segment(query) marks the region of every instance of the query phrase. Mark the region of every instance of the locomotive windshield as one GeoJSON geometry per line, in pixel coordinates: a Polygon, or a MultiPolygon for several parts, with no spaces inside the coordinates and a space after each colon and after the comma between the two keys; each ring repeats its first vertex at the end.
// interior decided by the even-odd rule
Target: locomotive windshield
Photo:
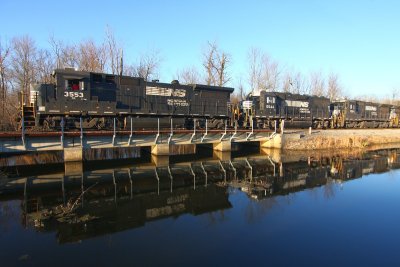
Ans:
{"type": "Polygon", "coordinates": [[[71,90],[73,91],[84,90],[84,86],[83,82],[78,79],[67,79],[69,80],[65,80],[65,90],[71,90]]]}

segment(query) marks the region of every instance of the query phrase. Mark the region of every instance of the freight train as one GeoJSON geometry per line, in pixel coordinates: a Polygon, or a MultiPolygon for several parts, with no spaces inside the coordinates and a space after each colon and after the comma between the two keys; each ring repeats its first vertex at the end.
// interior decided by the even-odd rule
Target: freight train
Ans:
{"type": "Polygon", "coordinates": [[[399,126],[398,116],[400,107],[391,105],[352,100],[331,101],[327,98],[314,96],[277,92],[261,91],[258,96],[249,95],[246,100],[234,104],[229,101],[234,88],[196,84],[184,85],[175,80],[170,83],[161,83],[157,81],[147,82],[143,78],[79,71],[72,69],[58,69],[53,72],[54,84],[39,84],[32,87],[29,100],[21,97],[20,125],[32,129],[71,129],[75,128],[94,129],[129,129],[164,128],[168,127],[192,129],[194,126],[221,129],[226,126],[244,128],[272,129],[280,126],[284,121],[285,127],[308,128],[382,128],[399,126]]]}

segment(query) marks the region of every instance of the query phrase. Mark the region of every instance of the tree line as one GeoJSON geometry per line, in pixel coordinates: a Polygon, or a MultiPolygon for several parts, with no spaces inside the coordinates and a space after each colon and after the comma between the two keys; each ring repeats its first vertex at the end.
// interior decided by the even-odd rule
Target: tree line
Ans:
{"type": "Polygon", "coordinates": [[[60,39],[56,39],[53,35],[49,37],[49,49],[39,48],[32,37],[28,35],[20,36],[15,37],[8,41],[4,41],[0,35],[0,103],[1,107],[0,114],[0,125],[9,124],[15,125],[15,115],[19,108],[17,92],[23,92],[25,97],[29,97],[30,88],[31,84],[38,83],[53,83],[52,73],[54,69],[61,68],[74,68],[81,71],[102,72],[140,77],[149,80],[158,76],[161,59],[159,52],[155,50],[141,55],[137,62],[133,64],[124,64],[123,46],[117,40],[113,32],[107,28],[104,39],[101,43],[97,43],[91,39],[82,41],[78,43],[69,44],[60,39]]]}
{"type": "MultiPolygon", "coordinates": [[[[19,108],[18,103],[17,93],[22,92],[29,97],[30,85],[34,83],[49,83],[53,82],[51,74],[55,68],[73,68],[84,71],[99,72],[141,77],[148,81],[159,78],[162,59],[159,50],[152,50],[140,55],[137,61],[133,63],[126,63],[123,45],[118,41],[111,29],[107,28],[103,39],[99,44],[90,39],[71,44],[56,38],[52,34],[49,38],[49,48],[45,49],[37,47],[34,39],[28,35],[17,36],[8,41],[2,40],[0,35],[0,84],[1,124],[14,124],[15,115],[19,108]]],[[[237,84],[233,84],[232,70],[233,60],[232,55],[220,48],[216,42],[207,42],[200,58],[201,67],[191,66],[178,70],[173,78],[185,84],[203,83],[209,85],[221,86],[232,85],[236,88],[232,101],[239,101],[244,99],[250,94],[257,95],[261,90],[276,91],[323,96],[333,99],[346,97],[338,75],[334,73],[324,76],[320,70],[306,74],[285,67],[259,48],[249,48],[247,56],[247,72],[235,78],[237,84]]],[[[397,91],[393,90],[392,95],[386,102],[393,101],[398,95],[397,91]]],[[[368,100],[374,100],[369,97],[364,97],[368,100]]]]}

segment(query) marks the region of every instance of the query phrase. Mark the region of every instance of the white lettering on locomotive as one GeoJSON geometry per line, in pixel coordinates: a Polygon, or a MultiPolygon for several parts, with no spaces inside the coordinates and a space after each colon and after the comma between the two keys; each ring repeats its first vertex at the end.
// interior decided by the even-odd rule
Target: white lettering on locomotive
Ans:
{"type": "Polygon", "coordinates": [[[64,97],[70,97],[71,99],[82,98],[84,97],[84,94],[81,92],[70,92],[66,91],[65,93],[64,91],[64,97]]]}
{"type": "Polygon", "coordinates": [[[377,107],[375,106],[365,106],[365,110],[368,111],[377,111],[377,107]]]}
{"type": "Polygon", "coordinates": [[[174,89],[170,88],[158,87],[149,86],[147,87],[146,88],[146,95],[162,96],[171,97],[171,96],[176,97],[182,97],[182,98],[186,96],[186,90],[184,89],[174,89]]]}
{"type": "Polygon", "coordinates": [[[307,108],[309,107],[309,103],[305,101],[289,100],[285,100],[286,106],[292,107],[307,108]]]}
{"type": "Polygon", "coordinates": [[[275,97],[266,97],[266,103],[269,104],[275,104],[275,97]]]}
{"type": "Polygon", "coordinates": [[[300,108],[299,111],[301,113],[309,113],[307,114],[311,113],[309,109],[307,108],[300,108]]]}
{"type": "Polygon", "coordinates": [[[167,99],[167,105],[172,106],[185,107],[189,106],[189,104],[186,100],[180,99],[167,99]]]}

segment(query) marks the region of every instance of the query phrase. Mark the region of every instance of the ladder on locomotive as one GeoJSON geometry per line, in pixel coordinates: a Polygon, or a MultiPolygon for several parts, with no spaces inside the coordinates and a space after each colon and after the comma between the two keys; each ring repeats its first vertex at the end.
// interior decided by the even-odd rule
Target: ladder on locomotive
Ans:
{"type": "MultiPolygon", "coordinates": [[[[25,95],[25,94],[21,92],[20,94],[20,98],[21,108],[20,106],[21,112],[21,120],[23,117],[24,128],[27,129],[31,129],[35,127],[36,115],[36,107],[37,95],[35,94],[31,95],[28,102],[26,104],[25,95]]],[[[20,121],[21,125],[22,128],[22,121],[20,121]]]]}

